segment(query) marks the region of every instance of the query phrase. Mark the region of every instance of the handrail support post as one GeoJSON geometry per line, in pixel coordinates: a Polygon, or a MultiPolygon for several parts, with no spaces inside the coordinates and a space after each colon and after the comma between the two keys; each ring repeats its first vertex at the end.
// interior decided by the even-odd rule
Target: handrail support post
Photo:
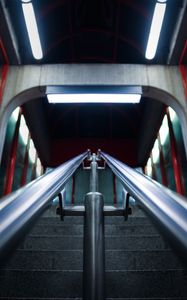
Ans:
{"type": "Polygon", "coordinates": [[[104,245],[104,202],[102,193],[97,192],[98,188],[98,181],[97,166],[96,157],[93,153],[91,165],[90,188],[91,192],[86,194],[85,199],[84,229],[84,238],[83,273],[83,300],[104,300],[104,278],[105,268],[104,245]]]}

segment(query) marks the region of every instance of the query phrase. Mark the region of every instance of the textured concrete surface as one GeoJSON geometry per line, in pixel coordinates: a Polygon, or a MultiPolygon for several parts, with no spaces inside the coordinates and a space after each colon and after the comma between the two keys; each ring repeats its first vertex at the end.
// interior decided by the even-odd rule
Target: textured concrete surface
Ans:
{"type": "MultiPolygon", "coordinates": [[[[67,235],[72,235],[70,234],[77,235],[83,235],[83,225],[80,224],[72,225],[71,224],[67,225],[60,224],[58,225],[48,225],[44,224],[46,225],[38,225],[32,230],[31,234],[34,235],[62,235],[60,236],[67,235]]],[[[134,234],[138,235],[139,234],[156,234],[157,232],[155,228],[153,226],[144,224],[140,225],[128,225],[128,222],[123,222],[120,226],[120,224],[116,225],[108,224],[105,225],[105,234],[108,235],[117,235],[115,236],[134,234]]]]}
{"type": "MultiPolygon", "coordinates": [[[[105,262],[106,270],[155,270],[176,269],[182,268],[182,265],[172,251],[168,249],[169,250],[138,250],[131,251],[125,250],[105,250],[105,262]]],[[[82,270],[83,266],[83,250],[61,250],[57,251],[53,250],[50,251],[46,250],[17,250],[15,254],[9,262],[5,269],[16,269],[39,270],[82,270]]]]}
{"type": "Polygon", "coordinates": [[[51,85],[121,85],[125,85],[129,86],[138,85],[143,87],[143,95],[165,103],[175,109],[179,116],[182,123],[182,128],[185,146],[187,151],[186,130],[187,132],[187,105],[179,69],[178,66],[144,65],[116,64],[74,64],[70,65],[64,64],[57,64],[55,65],[40,65],[10,66],[4,92],[2,104],[0,110],[0,134],[2,142],[0,145],[0,158],[2,151],[2,147],[5,136],[5,132],[8,118],[12,111],[18,106],[31,99],[39,98],[44,96],[46,91],[46,86],[51,85]]]}

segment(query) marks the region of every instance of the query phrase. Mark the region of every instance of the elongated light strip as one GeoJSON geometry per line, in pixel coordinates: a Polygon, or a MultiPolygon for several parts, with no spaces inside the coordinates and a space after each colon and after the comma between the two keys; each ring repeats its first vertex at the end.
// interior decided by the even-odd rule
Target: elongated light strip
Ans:
{"type": "Polygon", "coordinates": [[[156,138],[154,145],[153,149],[152,149],[153,163],[157,163],[157,162],[159,158],[159,146],[158,141],[156,138]]]}
{"type": "Polygon", "coordinates": [[[26,145],[27,145],[29,133],[28,127],[27,127],[23,114],[21,117],[20,129],[19,132],[22,140],[25,146],[26,145]]]}
{"type": "Polygon", "coordinates": [[[177,119],[177,115],[175,111],[170,107],[168,108],[169,110],[169,112],[172,123],[173,122],[177,119]]]}
{"type": "Polygon", "coordinates": [[[163,119],[162,124],[159,131],[161,144],[162,146],[164,145],[169,134],[169,130],[167,116],[165,115],[163,119]]]}
{"type": "Polygon", "coordinates": [[[148,41],[145,55],[146,59],[153,59],[156,53],[157,48],[161,30],[164,18],[166,7],[166,3],[161,3],[157,2],[155,6],[154,12],[151,25],[148,41]]]}
{"type": "Polygon", "coordinates": [[[151,176],[152,172],[152,167],[151,158],[149,158],[147,164],[147,175],[150,176],[151,176]]]}
{"type": "Polygon", "coordinates": [[[36,170],[37,176],[40,176],[42,173],[42,167],[41,162],[39,158],[37,158],[36,170]]]}
{"type": "Polygon", "coordinates": [[[49,104],[50,103],[139,103],[141,98],[141,94],[48,94],[47,96],[49,104]]]}
{"type": "Polygon", "coordinates": [[[12,112],[11,117],[14,121],[15,122],[17,122],[19,113],[20,111],[20,107],[18,107],[12,112]]]}
{"type": "Polygon", "coordinates": [[[25,21],[28,34],[32,51],[33,55],[35,59],[41,59],[43,58],[43,54],[41,46],[39,34],[37,25],[34,11],[33,6],[31,2],[27,3],[22,3],[22,7],[25,21]]]}
{"type": "Polygon", "coordinates": [[[36,150],[33,142],[31,138],[30,142],[29,153],[29,157],[32,163],[34,163],[36,158],[36,150]]]}

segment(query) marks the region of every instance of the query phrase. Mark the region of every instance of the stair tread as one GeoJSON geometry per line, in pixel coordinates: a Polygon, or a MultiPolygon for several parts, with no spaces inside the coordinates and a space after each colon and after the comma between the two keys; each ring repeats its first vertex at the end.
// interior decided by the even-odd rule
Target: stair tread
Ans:
{"type": "MultiPolygon", "coordinates": [[[[170,246],[162,239],[160,235],[132,235],[128,236],[105,236],[105,248],[108,249],[122,249],[120,250],[126,249],[130,250],[137,249],[147,249],[151,250],[160,249],[166,249],[170,246]]],[[[19,247],[19,249],[46,249],[51,250],[51,249],[55,250],[68,249],[83,249],[83,237],[81,236],[39,236],[35,236],[29,235],[25,240],[19,247]]]]}
{"type": "MultiPolygon", "coordinates": [[[[184,297],[187,292],[187,288],[186,284],[187,274],[185,271],[181,270],[153,271],[135,271],[132,270],[128,271],[106,271],[106,296],[122,298],[125,296],[128,297],[144,297],[149,295],[151,297],[184,297]],[[134,282],[136,282],[136,287],[135,289],[134,282]],[[125,283],[122,286],[121,282],[125,283]]],[[[0,276],[0,281],[2,285],[1,292],[7,293],[7,296],[14,296],[14,289],[16,289],[19,283],[19,290],[16,290],[18,297],[37,297],[41,295],[44,297],[64,297],[65,295],[69,297],[81,297],[82,276],[82,272],[78,271],[26,271],[22,270],[16,271],[5,271],[1,271],[0,276]],[[41,287],[45,285],[45,290],[41,287]]]]}
{"type": "MultiPolygon", "coordinates": [[[[113,216],[109,217],[105,217],[105,224],[128,224],[148,224],[152,225],[152,222],[146,217],[131,217],[131,215],[125,223],[124,218],[125,217],[117,216],[113,216]]],[[[84,218],[82,217],[72,217],[66,216],[68,217],[64,217],[64,221],[62,221],[61,222],[60,217],[43,217],[38,220],[37,224],[78,224],[83,224],[84,222],[84,218]]]]}
{"type": "MultiPolygon", "coordinates": [[[[30,233],[30,235],[42,235],[46,234],[50,235],[54,234],[63,235],[68,233],[69,234],[78,235],[83,234],[84,227],[83,224],[72,224],[74,225],[66,224],[49,224],[51,225],[43,224],[37,224],[30,233]]],[[[134,233],[135,234],[141,234],[145,233],[150,234],[157,233],[157,231],[152,225],[148,224],[139,225],[131,224],[117,224],[119,225],[113,224],[106,224],[105,227],[105,233],[106,235],[111,234],[111,235],[115,234],[118,235],[122,234],[125,235],[134,233]]]]}
{"type": "MultiPolygon", "coordinates": [[[[6,266],[4,266],[4,269],[16,269],[20,268],[23,269],[30,268],[31,270],[35,269],[42,270],[52,269],[55,270],[60,269],[64,270],[69,268],[73,270],[82,270],[83,262],[83,250],[40,250],[18,249],[15,253],[6,266]]],[[[171,250],[163,249],[161,250],[132,250],[134,251],[126,250],[105,250],[105,264],[107,270],[112,269],[122,270],[135,269],[145,269],[149,270],[154,269],[163,269],[167,268],[172,269],[177,268],[175,269],[183,268],[180,262],[171,250]]]]}
{"type": "MultiPolygon", "coordinates": [[[[166,297],[158,298],[148,297],[150,298],[106,298],[106,300],[186,300],[186,297],[178,297],[170,298],[166,297]]],[[[8,297],[3,297],[3,299],[0,295],[0,299],[21,300],[84,300],[81,298],[50,298],[32,298],[28,297],[26,298],[8,297]]]]}

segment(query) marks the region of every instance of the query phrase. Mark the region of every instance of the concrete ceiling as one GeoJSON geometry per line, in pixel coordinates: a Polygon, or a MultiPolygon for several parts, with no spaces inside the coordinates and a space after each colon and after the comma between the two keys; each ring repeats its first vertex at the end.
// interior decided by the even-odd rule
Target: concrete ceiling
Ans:
{"type": "MultiPolygon", "coordinates": [[[[21,7],[21,0],[0,0],[0,37],[4,48],[7,54],[9,65],[68,63],[104,63],[151,64],[174,65],[187,62],[187,58],[184,52],[187,35],[187,0],[168,0],[166,14],[156,57],[151,61],[145,60],[145,50],[154,8],[156,0],[97,0],[93,1],[81,0],[32,0],[38,24],[44,56],[40,61],[35,60],[32,56],[21,7]]],[[[102,148],[133,166],[144,165],[147,159],[152,146],[163,115],[164,105],[151,99],[143,98],[140,104],[123,106],[119,105],[103,105],[99,106],[93,105],[51,105],[44,98],[31,101],[24,105],[24,113],[41,159],[45,166],[55,166],[74,155],[84,147],[102,148]]],[[[0,64],[6,63],[2,49],[0,49],[0,64]]]]}
{"type": "MultiPolygon", "coordinates": [[[[79,0],[32,0],[33,5],[37,20],[44,57],[39,63],[111,63],[178,64],[186,40],[187,32],[187,17],[186,0],[168,0],[165,17],[160,39],[157,53],[153,61],[147,61],[145,58],[145,53],[148,36],[156,0],[97,0],[93,1],[79,0]]],[[[0,5],[0,34],[9,55],[10,64],[36,64],[39,62],[34,60],[32,56],[23,16],[21,5],[21,0],[1,0],[0,5]]]]}

